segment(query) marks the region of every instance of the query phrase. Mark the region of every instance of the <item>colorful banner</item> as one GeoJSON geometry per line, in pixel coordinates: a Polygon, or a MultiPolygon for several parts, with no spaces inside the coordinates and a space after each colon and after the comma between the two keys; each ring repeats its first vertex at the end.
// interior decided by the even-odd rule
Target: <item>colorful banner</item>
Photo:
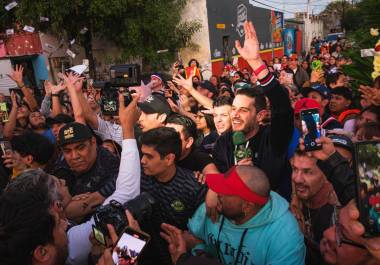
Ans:
{"type": "Polygon", "coordinates": [[[283,21],[283,13],[277,11],[273,11],[272,9],[271,14],[272,31],[273,37],[273,42],[276,43],[280,43],[283,41],[282,38],[283,21]]]}
{"type": "Polygon", "coordinates": [[[283,33],[284,45],[284,52],[286,56],[290,56],[293,53],[295,53],[295,29],[284,29],[283,33]]]}

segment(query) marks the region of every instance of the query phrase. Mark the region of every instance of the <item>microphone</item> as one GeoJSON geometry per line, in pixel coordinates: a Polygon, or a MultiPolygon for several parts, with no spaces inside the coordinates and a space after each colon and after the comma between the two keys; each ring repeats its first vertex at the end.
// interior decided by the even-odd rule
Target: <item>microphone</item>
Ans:
{"type": "Polygon", "coordinates": [[[244,133],[240,131],[238,131],[233,133],[232,138],[233,143],[234,147],[234,152],[235,164],[236,166],[237,162],[243,159],[248,158],[252,158],[252,151],[249,147],[249,141],[246,141],[244,133]]]}

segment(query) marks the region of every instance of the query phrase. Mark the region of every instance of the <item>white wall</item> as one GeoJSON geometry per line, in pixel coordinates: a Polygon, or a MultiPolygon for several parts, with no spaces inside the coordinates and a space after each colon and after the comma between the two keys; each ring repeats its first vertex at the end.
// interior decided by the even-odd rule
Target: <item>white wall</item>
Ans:
{"type": "Polygon", "coordinates": [[[313,37],[317,37],[319,36],[324,37],[324,28],[323,21],[317,17],[315,16],[309,15],[309,17],[306,16],[306,13],[303,17],[304,25],[305,29],[304,36],[304,48],[307,53],[310,49],[310,44],[313,38],[313,37]]]}
{"type": "Polygon", "coordinates": [[[187,5],[183,11],[182,16],[182,21],[198,20],[202,25],[202,29],[193,36],[192,41],[199,46],[198,50],[194,50],[190,48],[185,48],[180,51],[181,57],[183,61],[184,66],[186,67],[189,60],[193,58],[197,59],[199,62],[203,71],[202,73],[204,78],[207,79],[211,76],[211,56],[210,47],[209,32],[207,11],[206,0],[189,0],[187,5]]]}

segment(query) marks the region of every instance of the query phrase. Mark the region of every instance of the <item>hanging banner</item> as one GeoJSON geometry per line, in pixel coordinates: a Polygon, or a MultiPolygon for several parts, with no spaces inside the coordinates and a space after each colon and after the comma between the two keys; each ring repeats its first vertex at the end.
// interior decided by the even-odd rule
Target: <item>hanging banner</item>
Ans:
{"type": "Polygon", "coordinates": [[[286,56],[290,56],[291,54],[295,53],[295,29],[284,29],[283,33],[284,45],[284,52],[286,56]]]}
{"type": "Polygon", "coordinates": [[[280,43],[283,41],[282,38],[283,21],[283,13],[277,11],[273,11],[272,9],[271,14],[272,31],[273,37],[273,42],[276,43],[280,43]]]}

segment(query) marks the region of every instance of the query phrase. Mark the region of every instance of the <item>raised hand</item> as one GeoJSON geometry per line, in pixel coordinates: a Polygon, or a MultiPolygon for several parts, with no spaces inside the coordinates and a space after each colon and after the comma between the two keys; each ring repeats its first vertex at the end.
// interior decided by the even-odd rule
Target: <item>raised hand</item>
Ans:
{"type": "Polygon", "coordinates": [[[74,74],[71,72],[67,74],[60,75],[63,79],[66,86],[70,89],[74,88],[77,92],[81,91],[84,77],[80,77],[80,75],[76,74],[74,74]]]}
{"type": "Polygon", "coordinates": [[[187,79],[186,79],[180,75],[175,76],[177,77],[173,77],[173,82],[177,84],[177,85],[182,87],[186,89],[186,90],[190,90],[194,88],[193,87],[192,76],[191,76],[187,79]]]}
{"type": "Polygon", "coordinates": [[[240,41],[236,39],[235,46],[239,53],[248,63],[256,61],[261,61],[260,52],[260,48],[259,41],[257,37],[255,29],[251,21],[246,21],[244,24],[245,38],[244,42],[244,46],[242,48],[240,41]]]}
{"type": "Polygon", "coordinates": [[[51,89],[53,85],[47,80],[44,81],[45,95],[50,96],[52,94],[52,90],[51,89]]]}
{"type": "Polygon", "coordinates": [[[11,93],[11,98],[12,108],[16,108],[18,107],[17,100],[17,96],[15,92],[13,90],[11,93]]]}
{"type": "Polygon", "coordinates": [[[123,130],[123,135],[124,139],[133,138],[134,138],[134,130],[133,128],[136,123],[141,115],[141,111],[137,108],[137,103],[139,99],[140,95],[135,93],[130,96],[132,96],[132,100],[126,108],[125,105],[124,96],[121,92],[119,95],[119,117],[123,130]]]}
{"type": "Polygon", "coordinates": [[[17,65],[16,64],[15,69],[10,75],[7,76],[9,77],[14,81],[16,82],[19,87],[22,87],[24,85],[23,80],[23,71],[24,69],[22,65],[17,65]]]}
{"type": "Polygon", "coordinates": [[[362,94],[362,98],[366,100],[371,104],[378,106],[380,105],[380,90],[378,89],[372,88],[368,86],[363,86],[362,84],[359,88],[359,90],[362,94]]]}
{"type": "Polygon", "coordinates": [[[160,233],[161,237],[165,239],[167,241],[168,245],[169,252],[170,252],[173,264],[176,264],[179,258],[182,254],[186,253],[186,243],[182,231],[174,226],[164,223],[160,226],[163,232],[160,233]]]}
{"type": "MultiPolygon", "coordinates": [[[[322,145],[322,149],[309,152],[308,151],[308,155],[322,161],[326,160],[333,154],[334,154],[336,150],[333,143],[331,139],[327,137],[322,137],[317,139],[316,138],[316,143],[320,144],[322,145]]],[[[301,138],[299,141],[300,145],[299,146],[301,151],[305,150],[304,140],[301,138]]]]}
{"type": "Polygon", "coordinates": [[[53,94],[58,94],[66,88],[65,84],[63,83],[65,82],[61,82],[55,86],[51,86],[53,87],[51,89],[53,94]]]}

